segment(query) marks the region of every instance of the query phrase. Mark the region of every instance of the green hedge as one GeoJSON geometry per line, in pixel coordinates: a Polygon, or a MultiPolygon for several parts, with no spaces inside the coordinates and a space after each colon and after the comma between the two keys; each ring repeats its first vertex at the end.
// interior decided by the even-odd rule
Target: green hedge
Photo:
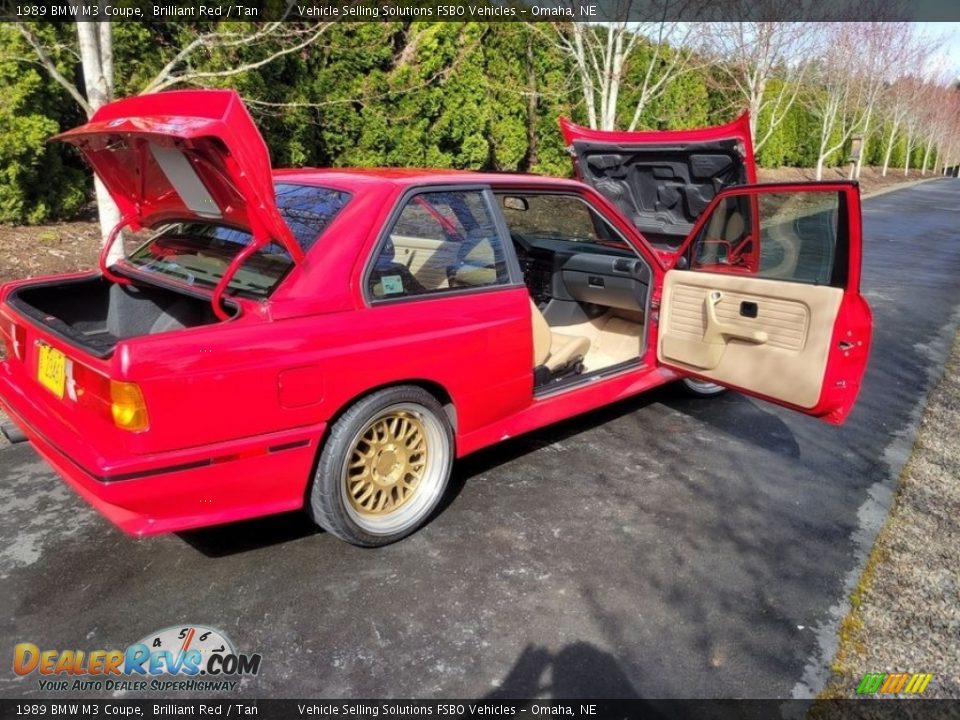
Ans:
{"type": "MultiPolygon", "coordinates": [[[[543,37],[553,29],[516,23],[343,23],[333,25],[319,43],[300,53],[288,55],[249,74],[224,79],[248,98],[277,166],[423,166],[565,174],[572,172],[556,121],[563,114],[585,123],[579,86],[569,60],[543,37]]],[[[11,60],[0,62],[0,89],[6,101],[0,107],[0,223],[35,223],[72,216],[89,199],[90,180],[74,150],[45,143],[49,136],[83,121],[83,114],[66,92],[33,63],[11,60]]],[[[690,128],[729,121],[742,110],[722,87],[717,68],[705,67],[676,79],[640,116],[640,129],[690,128]]],[[[165,59],[201,30],[200,25],[185,23],[155,24],[115,23],[114,40],[119,95],[137,92],[160,68],[165,59]]],[[[761,166],[813,166],[817,160],[819,124],[801,97],[757,156],[761,166]]],[[[632,117],[649,47],[628,66],[620,98],[618,122],[624,128],[632,117]]],[[[201,55],[197,61],[212,70],[229,68],[252,58],[250,47],[242,45],[201,55]]],[[[31,52],[13,26],[0,26],[0,46],[13,49],[7,57],[29,58],[31,52]]],[[[71,26],[37,25],[46,42],[74,43],[71,26]]],[[[55,59],[66,77],[77,77],[76,57],[62,51],[55,59]]],[[[867,148],[869,163],[882,163],[881,126],[867,148]]],[[[901,138],[891,164],[902,167],[905,148],[901,138]]],[[[845,161],[847,148],[829,158],[832,165],[845,161]]],[[[916,149],[913,164],[922,162],[923,148],[916,149]]],[[[759,119],[761,133],[769,119],[765,112],[759,119]]],[[[246,29],[238,23],[227,26],[232,32],[246,29]]]]}
{"type": "MultiPolygon", "coordinates": [[[[72,100],[38,68],[13,61],[0,62],[0,137],[0,223],[39,223],[75,214],[86,201],[88,176],[73,156],[60,145],[47,143],[48,139],[68,123],[74,124],[80,120],[72,100]]],[[[0,46],[11,48],[14,52],[26,54],[28,50],[22,46],[19,36],[11,26],[0,25],[0,46]]]]}

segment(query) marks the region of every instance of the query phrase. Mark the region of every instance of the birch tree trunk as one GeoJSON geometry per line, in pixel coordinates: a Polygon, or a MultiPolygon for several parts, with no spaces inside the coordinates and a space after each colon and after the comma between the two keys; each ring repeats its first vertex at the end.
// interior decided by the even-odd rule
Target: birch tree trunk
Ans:
{"type": "Polygon", "coordinates": [[[751,82],[748,96],[751,143],[755,152],[758,152],[767,138],[763,138],[763,142],[758,136],[758,125],[763,106],[764,93],[766,92],[766,83],[765,79],[759,78],[755,78],[755,82],[751,82]]]}
{"type": "Polygon", "coordinates": [[[872,120],[873,108],[868,109],[863,121],[862,132],[862,138],[860,148],[860,152],[853,168],[851,179],[855,179],[859,180],[863,164],[864,157],[866,156],[872,120]]]}
{"type": "Polygon", "coordinates": [[[587,52],[584,41],[584,28],[581,24],[573,23],[573,36],[574,58],[577,64],[582,94],[587,112],[589,126],[593,129],[598,129],[598,122],[595,104],[595,91],[593,78],[587,57],[587,52]]]}
{"type": "Polygon", "coordinates": [[[912,130],[908,125],[906,141],[907,139],[906,147],[904,169],[904,177],[908,177],[911,161],[911,157],[914,143],[912,130]]]}
{"type": "Polygon", "coordinates": [[[539,100],[537,74],[534,54],[533,39],[532,33],[527,33],[527,41],[526,54],[528,89],[527,120],[527,149],[526,166],[528,170],[539,163],[538,146],[538,136],[536,128],[539,100]]]}
{"type": "Polygon", "coordinates": [[[838,120],[838,116],[842,111],[840,98],[835,97],[828,97],[820,119],[820,138],[816,168],[816,181],[822,180],[826,159],[842,145],[843,140],[837,145],[830,147],[830,140],[838,120]]]}
{"type": "Polygon", "coordinates": [[[923,158],[921,172],[921,176],[925,176],[927,169],[932,149],[933,144],[932,140],[928,140],[926,144],[923,158]]]}
{"type": "Polygon", "coordinates": [[[897,131],[898,128],[894,125],[891,130],[887,143],[884,156],[884,161],[882,171],[882,177],[886,177],[888,172],[896,139],[897,131]]]}
{"type": "MultiPolygon", "coordinates": [[[[76,21],[76,27],[84,82],[90,115],[113,99],[114,89],[112,35],[112,24],[108,22],[94,22],[76,21]]],[[[95,176],[94,183],[102,241],[105,243],[111,231],[120,221],[119,211],[99,177],[95,176]]],[[[108,255],[108,265],[111,265],[123,256],[122,241],[117,241],[108,255]]]]}

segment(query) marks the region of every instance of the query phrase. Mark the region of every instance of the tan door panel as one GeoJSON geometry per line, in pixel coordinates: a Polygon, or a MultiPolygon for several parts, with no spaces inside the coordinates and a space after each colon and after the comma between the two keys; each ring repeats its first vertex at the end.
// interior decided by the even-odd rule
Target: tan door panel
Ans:
{"type": "Polygon", "coordinates": [[[419,283],[427,290],[434,290],[448,287],[447,269],[456,263],[458,244],[449,241],[392,234],[391,239],[395,248],[395,259],[406,266],[419,283]]]}
{"type": "Polygon", "coordinates": [[[758,394],[806,408],[815,406],[820,396],[835,320],[843,295],[842,289],[802,283],[702,272],[672,270],[666,274],[663,294],[658,353],[661,361],[684,367],[716,382],[747,388],[758,394]],[[740,303],[756,303],[756,318],[743,317],[740,303]]]}

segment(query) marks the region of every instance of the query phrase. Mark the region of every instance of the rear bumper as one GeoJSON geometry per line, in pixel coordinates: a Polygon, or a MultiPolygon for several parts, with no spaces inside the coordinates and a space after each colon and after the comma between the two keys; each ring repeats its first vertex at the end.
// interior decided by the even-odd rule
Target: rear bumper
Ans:
{"type": "Polygon", "coordinates": [[[0,370],[0,404],[41,455],[86,502],[127,533],[142,536],[196,528],[302,508],[317,448],[326,424],[310,426],[181,451],[144,456],[108,458],[95,453],[88,446],[83,453],[78,446],[84,441],[37,405],[0,370]]]}

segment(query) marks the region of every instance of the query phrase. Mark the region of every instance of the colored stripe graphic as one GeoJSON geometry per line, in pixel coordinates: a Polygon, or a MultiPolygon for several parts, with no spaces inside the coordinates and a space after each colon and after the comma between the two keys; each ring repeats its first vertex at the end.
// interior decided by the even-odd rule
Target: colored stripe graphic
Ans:
{"type": "Polygon", "coordinates": [[[886,676],[886,673],[866,673],[863,678],[856,691],[857,694],[873,694],[878,691],[886,676]]]}
{"type": "Polygon", "coordinates": [[[856,694],[860,695],[877,694],[895,695],[900,693],[907,694],[922,694],[926,689],[932,678],[932,674],[926,673],[902,673],[866,673],[856,689],[856,694]]]}
{"type": "Polygon", "coordinates": [[[932,678],[932,674],[914,673],[904,691],[905,693],[914,694],[919,694],[924,692],[932,678]]]}
{"type": "Polygon", "coordinates": [[[900,692],[906,683],[909,676],[907,673],[892,673],[887,676],[886,680],[881,687],[879,692],[883,694],[895,694],[900,692]]]}

